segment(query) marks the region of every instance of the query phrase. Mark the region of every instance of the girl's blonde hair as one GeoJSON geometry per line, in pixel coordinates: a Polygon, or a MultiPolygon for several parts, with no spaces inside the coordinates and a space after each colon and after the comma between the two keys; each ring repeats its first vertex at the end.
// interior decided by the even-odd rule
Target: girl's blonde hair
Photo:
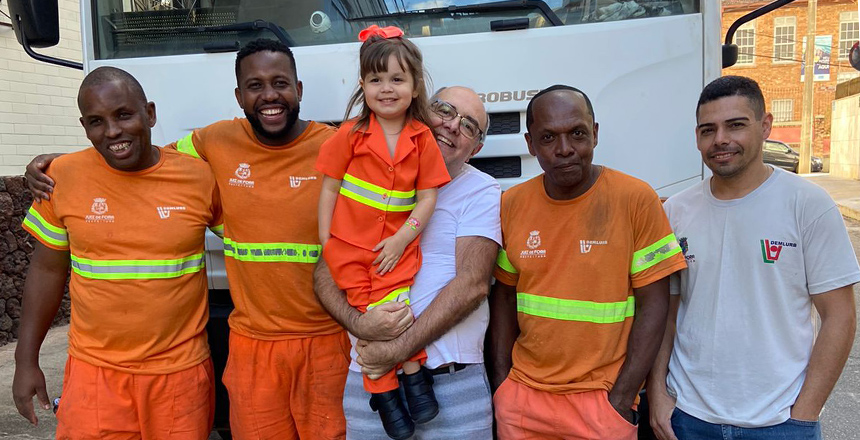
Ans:
{"type": "MultiPolygon", "coordinates": [[[[406,112],[407,122],[410,118],[427,125],[428,117],[428,98],[422,54],[415,44],[402,37],[383,38],[382,36],[372,35],[361,46],[359,55],[360,65],[360,78],[364,78],[368,75],[374,73],[387,72],[389,57],[394,55],[404,72],[409,73],[413,79],[414,91],[417,92],[406,112]]],[[[368,127],[372,110],[367,105],[363,89],[359,85],[349,101],[343,120],[347,120],[355,107],[361,106],[353,130],[368,127]]]]}

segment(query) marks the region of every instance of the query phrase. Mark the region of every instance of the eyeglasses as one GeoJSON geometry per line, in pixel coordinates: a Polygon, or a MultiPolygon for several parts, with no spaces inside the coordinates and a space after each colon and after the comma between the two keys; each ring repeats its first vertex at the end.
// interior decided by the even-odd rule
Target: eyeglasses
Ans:
{"type": "Polygon", "coordinates": [[[436,100],[430,104],[430,110],[444,121],[450,121],[456,118],[460,117],[459,128],[461,134],[470,139],[477,140],[483,139],[484,133],[479,127],[479,123],[473,118],[469,116],[464,116],[458,113],[457,108],[447,102],[440,100],[436,100]]]}

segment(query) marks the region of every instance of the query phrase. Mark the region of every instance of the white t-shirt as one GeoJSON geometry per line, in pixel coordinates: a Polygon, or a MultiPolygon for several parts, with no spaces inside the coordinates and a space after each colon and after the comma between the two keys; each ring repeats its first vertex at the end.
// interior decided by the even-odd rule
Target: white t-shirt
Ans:
{"type": "Polygon", "coordinates": [[[667,381],[670,393],[678,394],[677,408],[706,422],[747,427],[771,426],[786,421],[802,386],[815,338],[811,295],[827,292],[860,281],[860,270],[842,218],[834,202],[822,188],[781,169],[774,169],[772,175],[758,188],[743,198],[725,201],[716,199],[710,191],[710,179],[671,198],[665,204],[667,215],[685,254],[688,268],[677,275],[672,293],[681,295],[676,334],[667,381]]]}
{"type": "MultiPolygon", "coordinates": [[[[457,238],[473,236],[489,238],[501,245],[500,206],[500,186],[492,177],[465,163],[463,172],[439,189],[435,210],[421,236],[422,265],[417,274],[410,293],[413,312],[417,318],[425,310],[437,295],[457,275],[455,248],[457,238]]],[[[424,366],[431,369],[447,363],[482,363],[484,339],[489,319],[488,305],[485,300],[475,311],[437,340],[425,348],[428,358],[424,366]]],[[[354,360],[357,356],[353,348],[350,369],[360,372],[360,367],[354,360]]]]}

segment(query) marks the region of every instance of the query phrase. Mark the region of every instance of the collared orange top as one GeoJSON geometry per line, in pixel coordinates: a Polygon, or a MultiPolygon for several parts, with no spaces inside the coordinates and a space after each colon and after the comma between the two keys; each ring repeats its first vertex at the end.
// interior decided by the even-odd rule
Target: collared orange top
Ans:
{"type": "Polygon", "coordinates": [[[343,181],[332,218],[331,235],[358,247],[370,250],[383,239],[394,235],[406,221],[415,205],[415,191],[439,187],[449,182],[450,178],[440,151],[432,132],[426,125],[414,120],[407,121],[397,142],[394,157],[388,151],[384,131],[372,114],[368,127],[353,130],[356,120],[346,121],[334,135],[322,145],[316,167],[321,173],[343,181]]]}
{"type": "Polygon", "coordinates": [[[206,227],[221,225],[221,211],[215,179],[205,163],[171,150],[160,149],[158,163],[141,171],[125,172],[111,168],[93,147],[57,158],[47,172],[57,182],[51,200],[33,203],[23,223],[23,228],[48,248],[70,252],[71,273],[69,291],[72,303],[69,333],[69,355],[88,364],[134,374],[157,375],[174,373],[198,365],[210,356],[205,328],[208,319],[207,280],[204,268],[204,236],[206,227]]]}

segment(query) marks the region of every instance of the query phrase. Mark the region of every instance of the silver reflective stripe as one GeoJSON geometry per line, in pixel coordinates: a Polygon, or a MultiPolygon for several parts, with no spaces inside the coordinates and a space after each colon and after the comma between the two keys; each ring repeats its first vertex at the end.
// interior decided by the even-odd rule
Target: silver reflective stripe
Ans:
{"type": "Polygon", "coordinates": [[[414,196],[409,198],[404,198],[392,196],[386,196],[361,187],[343,179],[341,188],[380,204],[384,205],[403,206],[408,206],[416,203],[416,199],[414,196]]]}
{"type": "Polygon", "coordinates": [[[39,235],[60,242],[67,242],[68,240],[67,234],[59,233],[53,231],[48,228],[39,217],[37,217],[32,211],[27,213],[24,221],[30,221],[28,222],[38,229],[39,235]]]}
{"type": "Polygon", "coordinates": [[[232,240],[228,237],[224,237],[224,249],[225,257],[232,258],[241,261],[272,262],[283,262],[316,263],[319,258],[322,246],[314,244],[315,245],[296,243],[238,243],[232,240]]]}
{"type": "Polygon", "coordinates": [[[200,267],[203,263],[203,257],[202,257],[179,263],[167,265],[141,265],[107,266],[93,265],[74,260],[70,263],[74,269],[94,274],[138,274],[149,273],[158,274],[180,272],[185,270],[200,267]]]}

